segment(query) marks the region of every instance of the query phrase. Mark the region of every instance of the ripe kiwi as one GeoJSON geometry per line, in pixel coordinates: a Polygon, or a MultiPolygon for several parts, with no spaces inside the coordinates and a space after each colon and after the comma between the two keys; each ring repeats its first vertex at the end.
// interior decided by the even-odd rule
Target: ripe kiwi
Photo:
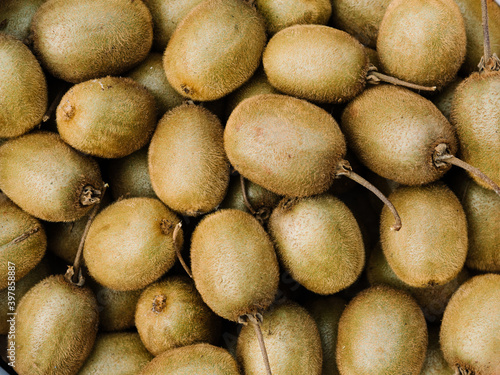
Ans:
{"type": "Polygon", "coordinates": [[[433,325],[428,325],[428,346],[426,356],[421,373],[420,375],[454,375],[456,374],[452,368],[448,364],[444,358],[440,345],[439,340],[439,331],[440,327],[433,325]]]}
{"type": "Polygon", "coordinates": [[[32,21],[31,30],[33,34],[34,49],[42,64],[52,75],[69,82],[76,83],[109,75],[117,75],[130,69],[146,57],[152,45],[153,33],[152,15],[142,1],[114,0],[47,0],[37,11],[32,21]]]}
{"type": "Polygon", "coordinates": [[[169,83],[181,94],[194,100],[206,101],[219,99],[240,86],[250,78],[259,65],[263,49],[266,41],[265,26],[262,18],[255,9],[245,2],[240,0],[210,0],[201,3],[190,11],[178,25],[171,38],[164,53],[164,67],[169,83]]]}
{"type": "MultiPolygon", "coordinates": [[[[2,94],[0,98],[0,138],[7,138],[20,136],[32,129],[41,122],[47,108],[48,94],[45,76],[38,61],[30,50],[21,41],[0,32],[0,90],[2,94]]],[[[0,13],[0,22],[2,17],[0,13]]]]}
{"type": "Polygon", "coordinates": [[[392,219],[392,215],[384,207],[381,214],[380,225],[381,246],[391,268],[402,281],[412,286],[423,287],[445,284],[458,275],[465,262],[468,244],[466,217],[459,200],[450,189],[443,184],[436,183],[430,185],[399,188],[389,195],[406,225],[398,232],[388,230],[389,223],[392,219]]]}
{"type": "Polygon", "coordinates": [[[440,334],[440,342],[444,357],[450,366],[454,369],[455,373],[477,375],[492,375],[500,373],[500,338],[498,334],[500,330],[500,288],[500,274],[482,274],[474,277],[460,287],[452,297],[444,313],[440,334]]]}
{"type": "Polygon", "coordinates": [[[318,294],[327,295],[337,293],[354,283],[361,273],[364,265],[365,254],[362,235],[355,218],[347,206],[340,199],[326,194],[296,200],[284,199],[273,211],[269,221],[269,232],[276,246],[277,255],[284,270],[290,273],[293,278],[308,289],[318,294]]]}
{"type": "MultiPolygon", "coordinates": [[[[84,260],[90,274],[98,283],[109,288],[121,291],[140,289],[155,281],[171,268],[175,262],[176,258],[173,235],[174,228],[180,220],[170,209],[157,199],[138,197],[118,201],[102,210],[95,218],[90,227],[85,243],[83,252],[84,260]]],[[[182,244],[182,230],[179,237],[182,244]]]]}
{"type": "Polygon", "coordinates": [[[0,32],[10,35],[24,42],[27,42],[29,35],[31,22],[33,17],[37,10],[46,0],[3,0],[0,10],[0,32]]]}
{"type": "Polygon", "coordinates": [[[194,216],[211,211],[217,207],[224,198],[229,181],[229,166],[223,145],[223,129],[219,119],[208,110],[200,106],[192,104],[186,104],[175,108],[169,112],[160,120],[150,143],[148,156],[149,170],[152,186],[158,197],[170,208],[185,215],[194,216]]]}
{"type": "Polygon", "coordinates": [[[203,301],[191,280],[184,276],[174,276],[152,284],[143,291],[137,304],[135,316],[135,324],[142,341],[148,350],[155,356],[170,349],[177,347],[191,345],[199,342],[216,343],[220,335],[221,325],[221,320],[203,301]]]}
{"type": "Polygon", "coordinates": [[[104,333],[98,334],[92,351],[82,367],[79,371],[77,375],[95,375],[99,374],[114,375],[136,375],[147,364],[152,360],[153,356],[146,350],[137,333],[127,332],[119,332],[117,333],[104,333]]]}
{"type": "Polygon", "coordinates": [[[0,145],[0,189],[17,205],[25,211],[38,218],[48,221],[74,221],[85,215],[94,205],[100,201],[101,191],[104,185],[98,165],[95,160],[76,151],[62,141],[59,135],[47,132],[34,132],[7,141],[0,145]]]}
{"type": "Polygon", "coordinates": [[[225,349],[205,343],[201,343],[168,350],[157,356],[148,364],[142,370],[138,375],[162,375],[166,374],[171,375],[202,374],[219,375],[240,375],[239,367],[235,359],[225,349]]]}
{"type": "Polygon", "coordinates": [[[464,60],[466,51],[466,34],[464,21],[459,8],[454,0],[396,0],[391,2],[387,8],[379,27],[376,47],[384,72],[400,79],[420,85],[443,87],[453,80],[464,60]]]}
{"type": "Polygon", "coordinates": [[[431,99],[435,106],[441,111],[448,121],[450,121],[451,111],[453,98],[455,94],[457,88],[463,80],[463,78],[458,77],[450,83],[442,90],[435,96],[431,99]]]}
{"type": "Polygon", "coordinates": [[[383,285],[379,285],[365,290],[358,294],[347,306],[341,316],[338,327],[337,348],[337,364],[341,374],[346,375],[383,374],[387,375],[398,374],[419,375],[424,361],[427,347],[427,328],[424,316],[414,299],[405,292],[383,285]]]}
{"type": "MultiPolygon", "coordinates": [[[[274,306],[263,315],[262,331],[268,354],[272,374],[320,375],[322,368],[322,352],[320,335],[316,323],[306,309],[293,302],[288,302],[274,306]]],[[[267,373],[261,357],[258,340],[253,328],[247,325],[242,327],[237,344],[237,357],[246,375],[262,374],[267,373]]]]}
{"type": "Polygon", "coordinates": [[[37,284],[24,295],[17,308],[15,347],[16,364],[15,368],[19,375],[46,375],[51,374],[66,375],[75,374],[82,365],[92,350],[98,327],[98,318],[97,303],[90,289],[74,285],[67,281],[62,274],[48,277],[37,284]]]}

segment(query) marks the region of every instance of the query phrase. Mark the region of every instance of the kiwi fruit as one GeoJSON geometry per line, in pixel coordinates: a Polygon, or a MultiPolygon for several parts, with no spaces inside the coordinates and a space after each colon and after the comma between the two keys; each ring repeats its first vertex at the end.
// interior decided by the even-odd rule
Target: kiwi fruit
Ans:
{"type": "MultiPolygon", "coordinates": [[[[115,290],[124,291],[141,289],[158,279],[174,265],[176,258],[173,235],[174,228],[180,220],[170,209],[157,199],[141,197],[136,197],[115,202],[101,211],[95,218],[91,225],[86,238],[83,252],[84,260],[90,274],[99,284],[115,290]]],[[[182,244],[182,229],[179,236],[182,244]]]]}
{"type": "Polygon", "coordinates": [[[148,364],[143,368],[139,375],[183,375],[192,374],[229,375],[240,375],[239,367],[236,361],[225,349],[205,343],[200,343],[169,350],[157,356],[148,364]]]}
{"type": "MultiPolygon", "coordinates": [[[[20,136],[32,129],[41,122],[47,109],[48,97],[48,91],[45,76],[38,61],[28,47],[18,40],[0,32],[0,90],[2,94],[0,98],[0,138],[8,138],[20,136]]],[[[0,22],[2,17],[0,13],[0,22]]]]}
{"type": "MultiPolygon", "coordinates": [[[[321,375],[322,367],[322,352],[320,335],[316,323],[306,309],[293,302],[287,302],[273,307],[263,315],[262,329],[272,374],[277,375],[283,374],[308,375],[321,375]]],[[[237,357],[246,375],[262,374],[266,373],[255,331],[249,324],[242,327],[238,338],[237,349],[237,357]]]]}
{"type": "Polygon", "coordinates": [[[244,1],[238,0],[211,0],[202,2],[191,10],[178,25],[170,39],[164,53],[164,68],[169,82],[179,93],[193,100],[202,101],[216,100],[235,90],[251,77],[259,65],[266,40],[264,21],[254,8],[244,1]]]}
{"type": "Polygon", "coordinates": [[[0,33],[11,35],[24,42],[28,41],[30,31],[30,27],[32,19],[37,10],[46,0],[3,0],[0,10],[0,33]]]}
{"type": "Polygon", "coordinates": [[[223,129],[219,119],[207,109],[195,104],[186,104],[175,108],[164,116],[159,122],[149,146],[148,158],[149,172],[153,188],[158,197],[168,206],[174,210],[188,216],[194,216],[214,210],[224,198],[229,182],[229,164],[224,151],[223,140],[223,129]]]}
{"type": "Polygon", "coordinates": [[[450,300],[443,317],[440,333],[440,342],[444,357],[450,366],[454,369],[455,373],[477,375],[492,375],[500,373],[500,338],[497,334],[500,330],[500,317],[498,313],[500,309],[500,274],[482,274],[472,278],[458,289],[450,300]]]}
{"type": "Polygon", "coordinates": [[[76,83],[109,75],[118,75],[130,69],[146,58],[152,45],[153,35],[153,27],[152,16],[143,1],[114,0],[48,0],[39,7],[33,18],[31,28],[34,51],[44,67],[54,76],[69,82],[76,83]]]}
{"type": "Polygon", "coordinates": [[[340,318],[338,330],[336,355],[338,368],[342,375],[387,374],[385,375],[398,374],[419,375],[424,361],[427,347],[427,328],[424,316],[414,299],[405,292],[383,285],[379,285],[367,289],[358,294],[346,307],[340,318]]]}
{"type": "Polygon", "coordinates": [[[437,95],[431,98],[432,101],[437,108],[441,111],[448,121],[450,121],[452,104],[453,99],[457,88],[462,82],[464,78],[457,77],[437,94],[437,95]]]}
{"type": "Polygon", "coordinates": [[[191,280],[184,276],[173,276],[150,285],[143,291],[137,304],[135,316],[135,324],[142,341],[150,353],[156,356],[172,348],[191,345],[200,342],[215,344],[220,335],[221,325],[220,319],[206,306],[191,280]]]}
{"type": "Polygon", "coordinates": [[[455,371],[450,367],[444,358],[440,345],[439,340],[439,334],[440,326],[428,325],[428,344],[426,356],[420,375],[456,375],[455,371]]]}
{"type": "Polygon", "coordinates": [[[273,211],[269,221],[269,232],[276,246],[277,255],[284,270],[290,273],[293,278],[308,289],[318,294],[327,295],[336,293],[350,286],[360,275],[364,265],[365,252],[361,233],[355,218],[349,209],[340,199],[326,194],[296,200],[284,199],[273,211]]]}
{"type": "Polygon", "coordinates": [[[92,351],[82,367],[77,374],[80,375],[135,375],[139,373],[145,365],[149,363],[153,357],[146,349],[140,339],[139,334],[131,332],[119,332],[115,333],[101,333],[97,335],[92,351]]]}
{"type": "Polygon", "coordinates": [[[92,350],[97,332],[98,326],[98,318],[97,303],[90,289],[74,285],[69,282],[61,275],[47,277],[37,284],[24,295],[17,307],[15,344],[16,352],[16,358],[15,369],[19,375],[47,375],[52,374],[65,375],[76,374],[92,350]]]}
{"type": "Polygon", "coordinates": [[[466,48],[466,35],[465,24],[459,8],[454,0],[395,0],[389,4],[379,26],[376,49],[384,72],[402,80],[421,85],[443,87],[454,79],[465,58],[466,48]]]}

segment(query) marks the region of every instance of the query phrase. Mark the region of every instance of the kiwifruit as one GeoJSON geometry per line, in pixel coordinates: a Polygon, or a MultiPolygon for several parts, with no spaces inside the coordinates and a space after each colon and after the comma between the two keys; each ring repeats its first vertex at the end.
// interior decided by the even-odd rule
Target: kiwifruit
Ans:
{"type": "Polygon", "coordinates": [[[414,299],[405,292],[383,285],[379,285],[365,290],[358,294],[346,307],[340,318],[338,330],[336,355],[339,372],[343,375],[383,374],[387,375],[398,374],[419,375],[424,361],[427,347],[427,328],[424,316],[414,299]]]}
{"type": "Polygon", "coordinates": [[[3,0],[0,10],[0,32],[11,35],[20,40],[26,42],[29,36],[31,22],[34,15],[37,10],[46,0],[3,0]]]}
{"type": "Polygon", "coordinates": [[[370,64],[374,66],[379,70],[381,70],[381,66],[377,51],[374,49],[364,46],[364,50],[370,64]]]}
{"type": "MultiPolygon", "coordinates": [[[[20,136],[32,129],[41,122],[47,108],[48,94],[45,76],[38,61],[28,47],[18,40],[0,32],[0,90],[2,94],[0,98],[0,138],[7,138],[20,136]]],[[[0,13],[0,22],[2,17],[0,13]]]]}
{"type": "Polygon", "coordinates": [[[443,87],[453,80],[464,60],[466,51],[466,37],[465,24],[459,8],[454,0],[396,0],[391,2],[387,8],[379,27],[376,47],[384,72],[405,81],[421,85],[443,87]]]}
{"type": "Polygon", "coordinates": [[[450,366],[459,374],[482,375],[492,375],[500,373],[500,338],[498,334],[500,330],[500,288],[500,274],[483,274],[472,278],[458,289],[450,300],[443,317],[440,334],[440,342],[444,357],[450,366]]]}
{"type": "Polygon", "coordinates": [[[86,214],[100,199],[101,191],[104,185],[97,162],[92,158],[82,155],[63,142],[58,134],[46,132],[34,132],[7,141],[0,145],[0,189],[17,205],[25,211],[38,218],[48,221],[74,221],[86,214]]]}
{"type": "Polygon", "coordinates": [[[239,0],[211,0],[202,2],[191,10],[178,25],[170,39],[164,54],[164,67],[169,83],[181,94],[194,100],[207,101],[221,98],[241,85],[250,78],[259,65],[266,40],[265,27],[262,17],[246,2],[239,0]]]}
{"type": "Polygon", "coordinates": [[[83,82],[72,87],[62,98],[57,108],[56,117],[58,131],[62,139],[76,149],[88,154],[104,158],[117,158],[126,156],[146,145],[152,135],[156,125],[156,114],[155,99],[149,91],[130,77],[106,77],[83,82]]]}
{"type": "MultiPolygon", "coordinates": [[[[316,323],[306,309],[293,302],[287,302],[273,307],[263,315],[262,329],[272,374],[277,375],[291,374],[298,375],[320,375],[322,368],[322,352],[320,335],[316,323]]],[[[259,346],[258,340],[253,328],[247,325],[242,327],[237,344],[237,357],[246,375],[262,374],[266,373],[259,346]]]]}
{"type": "Polygon", "coordinates": [[[159,122],[151,141],[148,154],[149,172],[153,188],[158,197],[170,208],[185,215],[194,216],[211,211],[216,208],[224,198],[229,181],[229,166],[223,145],[223,129],[219,119],[207,109],[195,104],[186,104],[175,108],[166,114],[159,122]]]}
{"type": "Polygon", "coordinates": [[[444,358],[440,345],[439,340],[439,334],[440,326],[428,325],[428,344],[426,356],[420,375],[454,375],[456,374],[452,368],[448,364],[444,358]]]}
{"type": "Polygon", "coordinates": [[[364,265],[365,254],[362,236],[356,220],[348,207],[337,198],[324,194],[297,200],[284,199],[273,211],[269,221],[269,232],[276,246],[277,255],[284,270],[290,273],[293,278],[308,289],[318,294],[326,295],[333,294],[350,286],[360,275],[364,265]]]}
{"type": "Polygon", "coordinates": [[[326,25],[332,13],[332,5],[330,0],[296,0],[284,2],[278,2],[270,0],[258,0],[255,2],[258,12],[264,16],[266,23],[266,31],[272,35],[287,27],[298,24],[319,24],[326,25]]]}
{"type": "Polygon", "coordinates": [[[347,32],[365,45],[370,47],[375,48],[379,27],[387,7],[392,0],[337,0],[331,1],[332,7],[332,16],[330,22],[331,26],[347,32]]]}
{"type": "MultiPolygon", "coordinates": [[[[85,243],[83,252],[84,260],[90,274],[98,283],[109,288],[122,291],[140,289],[155,281],[171,268],[175,262],[176,258],[173,235],[174,228],[180,220],[170,209],[157,199],[151,198],[136,197],[115,202],[101,211],[95,218],[90,227],[85,243]]],[[[179,237],[182,244],[182,229],[179,237]]]]}
{"type": "Polygon", "coordinates": [[[45,253],[47,245],[47,240],[45,231],[39,220],[24,211],[7,198],[5,195],[0,193],[0,268],[5,271],[0,274],[0,290],[9,287],[11,292],[15,290],[15,283],[26,275],[40,262],[45,253]]]}
{"type": "Polygon", "coordinates": [[[380,238],[383,251],[391,268],[402,281],[412,286],[419,287],[424,287],[444,284],[455,278],[464,265],[467,253],[468,242],[466,217],[459,200],[450,189],[443,184],[438,183],[424,186],[402,187],[395,190],[389,197],[394,204],[405,224],[399,232],[388,230],[389,223],[393,218],[389,211],[383,207],[380,222],[380,238]]]}
{"type": "MultiPolygon", "coordinates": [[[[163,56],[159,53],[150,53],[146,59],[135,68],[127,73],[127,76],[133,79],[147,88],[153,95],[155,99],[157,107],[158,117],[163,116],[166,112],[183,103],[186,99],[177,92],[170,84],[167,79],[163,65],[163,56]]],[[[163,2],[160,6],[167,6],[178,3],[176,2],[163,2]]]]}
{"type": "Polygon", "coordinates": [[[346,305],[346,301],[335,295],[326,297],[316,297],[305,302],[304,306],[308,311],[315,321],[320,335],[323,355],[322,375],[339,375],[336,360],[336,349],[337,343],[338,325],[341,315],[344,310],[346,305]]]}
{"type": "Polygon", "coordinates": [[[225,349],[205,343],[200,343],[169,350],[157,356],[148,364],[142,370],[138,375],[185,375],[189,374],[232,375],[240,375],[239,367],[236,361],[225,349]]]}
{"type": "Polygon", "coordinates": [[[117,75],[128,70],[141,61],[146,57],[151,47],[153,38],[153,26],[151,14],[142,1],[116,0],[48,0],[39,7],[33,18],[31,28],[35,52],[44,67],[54,76],[69,82],[76,83],[109,75],[117,75]]]}
{"type": "Polygon", "coordinates": [[[448,121],[450,121],[451,111],[453,98],[455,94],[457,88],[464,79],[460,77],[456,77],[452,82],[445,86],[443,90],[439,92],[436,96],[432,97],[431,99],[435,106],[441,111],[448,121]]]}
{"type": "Polygon", "coordinates": [[[150,285],[143,291],[137,304],[135,316],[135,324],[142,341],[148,350],[155,356],[163,352],[176,347],[191,345],[200,342],[215,344],[220,335],[221,319],[213,313],[203,301],[191,280],[185,276],[173,276],[150,285]]]}
{"type": "Polygon", "coordinates": [[[98,327],[98,314],[96,300],[90,289],[74,285],[67,281],[62,274],[48,277],[37,284],[24,295],[17,307],[15,345],[15,368],[18,374],[23,375],[68,375],[76,373],[90,353],[94,343],[98,327]]]}
{"type": "Polygon", "coordinates": [[[140,339],[139,334],[132,332],[120,332],[116,333],[102,333],[97,335],[93,349],[86,361],[77,374],[80,375],[135,375],[139,373],[145,365],[149,363],[153,357],[146,349],[140,339]]]}

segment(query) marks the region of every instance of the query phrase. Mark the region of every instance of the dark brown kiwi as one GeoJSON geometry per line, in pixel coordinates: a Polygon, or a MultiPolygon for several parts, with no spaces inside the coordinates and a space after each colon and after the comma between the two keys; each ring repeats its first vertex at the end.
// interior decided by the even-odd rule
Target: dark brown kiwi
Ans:
{"type": "MultiPolygon", "coordinates": [[[[18,40],[5,34],[0,30],[0,90],[2,94],[0,101],[0,138],[7,138],[20,136],[32,129],[41,122],[47,108],[48,94],[45,76],[38,61],[28,47],[18,40]]],[[[0,13],[0,23],[3,17],[0,13]]]]}
{"type": "Polygon", "coordinates": [[[104,185],[98,165],[95,160],[76,151],[62,141],[58,134],[46,132],[34,132],[4,142],[0,147],[0,188],[11,200],[25,211],[38,218],[48,221],[74,221],[86,214],[100,199],[101,191],[104,185]]]}
{"type": "Polygon", "coordinates": [[[32,21],[31,30],[33,37],[35,52],[44,67],[54,76],[69,82],[76,83],[109,75],[118,75],[130,69],[146,57],[151,47],[153,38],[153,26],[151,14],[142,1],[116,0],[47,0],[37,11],[32,21]]]}
{"type": "Polygon", "coordinates": [[[24,42],[28,42],[28,39],[30,31],[30,27],[32,19],[37,10],[46,0],[3,0],[0,10],[0,32],[10,35],[24,42]]]}

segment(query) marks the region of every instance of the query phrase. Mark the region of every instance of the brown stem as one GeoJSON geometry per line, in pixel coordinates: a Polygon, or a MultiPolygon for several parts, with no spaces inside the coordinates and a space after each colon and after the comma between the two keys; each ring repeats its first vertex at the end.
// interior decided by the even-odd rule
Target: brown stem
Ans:
{"type": "Polygon", "coordinates": [[[83,206],[87,206],[95,204],[100,202],[101,197],[103,196],[103,192],[100,192],[102,191],[96,189],[90,185],[88,185],[84,187],[80,196],[80,202],[83,206]]]}
{"type": "Polygon", "coordinates": [[[484,71],[482,70],[491,71],[495,71],[500,70],[500,61],[496,55],[497,54],[492,55],[489,31],[488,8],[487,4],[487,0],[481,0],[482,18],[483,35],[483,39],[484,55],[478,65],[479,71],[484,71]]]}
{"type": "Polygon", "coordinates": [[[372,192],[387,206],[392,213],[395,220],[395,224],[390,228],[393,230],[398,231],[401,229],[402,225],[400,217],[395,207],[382,192],[369,182],[359,175],[352,171],[352,168],[347,160],[341,160],[337,166],[336,176],[345,176],[358,183],[372,192]]]}
{"type": "Polygon", "coordinates": [[[256,334],[263,359],[266,370],[267,375],[272,375],[268,356],[263,337],[261,329],[262,317],[260,314],[247,314],[246,316],[248,320],[253,326],[256,334]]]}
{"type": "Polygon", "coordinates": [[[173,233],[173,240],[175,251],[180,262],[182,266],[190,278],[193,278],[192,274],[189,268],[185,262],[182,256],[181,251],[181,247],[178,240],[179,238],[179,233],[182,226],[182,222],[179,222],[175,227],[173,233]]]}
{"type": "Polygon", "coordinates": [[[371,84],[378,84],[380,81],[388,83],[399,86],[401,86],[417,90],[428,91],[435,91],[437,86],[428,87],[415,84],[404,81],[384,74],[377,71],[375,67],[371,67],[366,78],[367,82],[371,84]]]}
{"type": "Polygon", "coordinates": [[[243,199],[245,205],[252,215],[254,215],[257,213],[256,212],[249,201],[246,191],[246,188],[245,179],[240,173],[240,180],[242,193],[243,199]]]}

